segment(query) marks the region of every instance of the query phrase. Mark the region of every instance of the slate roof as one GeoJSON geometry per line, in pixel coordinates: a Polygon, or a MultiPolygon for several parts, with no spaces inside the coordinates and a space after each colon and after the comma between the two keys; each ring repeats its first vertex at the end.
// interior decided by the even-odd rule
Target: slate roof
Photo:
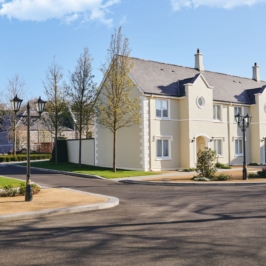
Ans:
{"type": "MultiPolygon", "coordinates": [[[[135,58],[131,58],[134,66],[130,73],[131,76],[143,91],[144,93],[178,97],[185,96],[185,89],[184,84],[188,83],[192,83],[196,76],[201,73],[197,69],[175,65],[168,64],[152,61],[135,58]]],[[[213,100],[236,103],[255,104],[255,93],[261,93],[264,89],[266,85],[265,81],[258,82],[254,80],[246,78],[209,71],[203,71],[202,73],[209,85],[213,87],[213,100]]]]}
{"type": "MultiPolygon", "coordinates": [[[[37,131],[48,130],[46,125],[45,124],[42,120],[43,119],[31,119],[30,128],[31,131],[37,131]]],[[[23,114],[24,118],[20,118],[22,119],[18,122],[20,125],[24,125],[26,128],[26,114],[27,116],[26,110],[23,114]]],[[[30,116],[37,117],[39,116],[39,113],[36,111],[30,111],[30,116]]],[[[60,128],[64,131],[73,131],[73,129],[71,128],[66,127],[62,127],[60,128]]],[[[42,116],[46,116],[48,115],[47,112],[43,112],[42,115],[42,116]]]]}

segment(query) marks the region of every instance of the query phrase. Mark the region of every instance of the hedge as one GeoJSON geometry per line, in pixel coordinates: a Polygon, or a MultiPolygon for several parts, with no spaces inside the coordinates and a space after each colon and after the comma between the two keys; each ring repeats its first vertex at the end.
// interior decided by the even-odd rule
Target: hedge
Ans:
{"type": "MultiPolygon", "coordinates": [[[[0,155],[0,162],[4,162],[19,161],[26,161],[27,159],[27,154],[20,154],[15,156],[13,155],[0,155]]],[[[51,158],[51,154],[30,154],[30,159],[33,160],[49,159],[51,158]]]]}

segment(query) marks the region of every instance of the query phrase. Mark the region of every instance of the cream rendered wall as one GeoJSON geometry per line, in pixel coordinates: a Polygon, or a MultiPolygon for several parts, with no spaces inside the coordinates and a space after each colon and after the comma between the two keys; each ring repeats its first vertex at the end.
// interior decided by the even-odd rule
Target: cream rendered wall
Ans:
{"type": "MultiPolygon", "coordinates": [[[[94,139],[84,139],[82,140],[81,159],[81,163],[83,164],[90,165],[94,165],[94,139]]],[[[67,140],[68,156],[69,162],[76,163],[78,163],[79,157],[79,140],[67,140]]]]}
{"type": "MultiPolygon", "coordinates": [[[[235,107],[242,107],[243,114],[246,115],[248,112],[250,115],[250,108],[247,106],[240,105],[235,104],[231,104],[229,107],[229,141],[230,149],[229,147],[230,159],[229,164],[234,165],[242,165],[243,163],[243,155],[236,155],[235,150],[235,139],[240,138],[238,139],[243,139],[243,133],[235,121],[234,108],[235,107]]],[[[246,138],[245,142],[246,148],[246,162],[249,163],[251,162],[251,152],[250,133],[250,129],[249,127],[246,131],[246,138]]]]}
{"type": "Polygon", "coordinates": [[[175,99],[170,99],[159,97],[153,96],[155,97],[150,97],[150,154],[151,170],[155,171],[164,170],[175,170],[179,167],[180,163],[180,149],[179,126],[179,101],[181,100],[175,99]],[[170,148],[170,152],[171,158],[165,160],[157,159],[157,153],[156,140],[161,137],[165,137],[169,138],[170,143],[169,144],[170,148]],[[156,100],[168,100],[169,119],[162,119],[156,118],[156,100]]]}
{"type": "MultiPolygon", "coordinates": [[[[143,153],[142,149],[143,135],[143,131],[142,120],[140,125],[134,125],[130,127],[124,128],[117,131],[117,158],[116,162],[117,168],[132,169],[140,169],[144,170],[143,161],[143,153]]],[[[113,167],[113,133],[108,129],[96,123],[95,126],[95,137],[96,141],[95,145],[96,153],[96,159],[95,161],[96,165],[106,167],[113,167]]],[[[138,111],[141,113],[143,101],[142,94],[137,88],[131,91],[131,97],[134,98],[139,97],[140,106],[138,111]]],[[[147,136],[147,132],[145,131],[145,132],[147,136]]],[[[147,106],[147,104],[144,105],[147,106]]]]}
{"type": "Polygon", "coordinates": [[[265,137],[266,137],[266,114],[264,110],[265,108],[266,98],[266,94],[265,92],[261,94],[257,94],[255,97],[256,104],[250,108],[250,114],[252,115],[251,126],[251,134],[252,158],[252,162],[260,163],[265,164],[265,152],[264,141],[260,141],[265,137]]]}
{"type": "MultiPolygon", "coordinates": [[[[211,87],[210,89],[202,77],[200,75],[194,83],[195,84],[187,85],[186,93],[188,100],[189,127],[189,131],[188,133],[191,139],[199,137],[204,137],[206,147],[210,146],[209,145],[209,141],[213,135],[213,91],[211,87]],[[202,96],[205,100],[205,105],[202,109],[197,106],[197,98],[202,96]]],[[[190,143],[189,148],[190,152],[189,157],[189,165],[195,167],[196,163],[196,157],[197,149],[196,145],[197,141],[192,142],[194,143],[190,143]]]]}
{"type": "MultiPolygon", "coordinates": [[[[213,126],[212,124],[213,132],[211,137],[213,137],[215,141],[216,140],[221,140],[222,149],[222,153],[221,157],[219,154],[218,160],[220,163],[227,164],[229,163],[228,141],[228,108],[225,104],[217,102],[213,102],[213,104],[218,105],[220,106],[221,114],[221,121],[219,121],[213,120],[213,126]]],[[[209,143],[209,148],[213,149],[214,151],[214,141],[213,141],[209,143]]]]}
{"type": "Polygon", "coordinates": [[[180,161],[179,168],[188,168],[191,166],[190,163],[190,156],[191,146],[193,149],[193,144],[191,141],[193,137],[189,130],[189,118],[188,120],[189,114],[189,106],[188,97],[184,97],[186,98],[182,99],[178,102],[179,104],[179,116],[180,120],[179,125],[179,133],[180,131],[179,138],[179,144],[180,148],[179,151],[180,161]]]}

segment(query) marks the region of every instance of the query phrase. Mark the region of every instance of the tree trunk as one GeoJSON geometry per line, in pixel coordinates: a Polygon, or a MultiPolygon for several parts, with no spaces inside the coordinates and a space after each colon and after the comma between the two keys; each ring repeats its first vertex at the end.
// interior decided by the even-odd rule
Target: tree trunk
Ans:
{"type": "Polygon", "coordinates": [[[81,139],[82,141],[81,136],[82,132],[80,129],[79,134],[79,169],[81,166],[81,154],[82,144],[81,146],[82,142],[81,139]]]}
{"type": "Polygon", "coordinates": [[[59,164],[58,163],[58,159],[57,144],[57,134],[58,136],[57,126],[55,129],[55,138],[54,142],[55,148],[55,165],[59,164]]]}
{"type": "Polygon", "coordinates": [[[115,130],[113,133],[113,172],[116,172],[116,141],[117,133],[115,130]]]}

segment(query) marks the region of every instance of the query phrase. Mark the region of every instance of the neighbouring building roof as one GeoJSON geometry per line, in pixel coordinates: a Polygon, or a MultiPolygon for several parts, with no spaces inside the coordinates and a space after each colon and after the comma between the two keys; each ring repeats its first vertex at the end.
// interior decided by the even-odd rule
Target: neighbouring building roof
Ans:
{"type": "MultiPolygon", "coordinates": [[[[31,117],[30,130],[33,131],[43,131],[48,130],[47,125],[43,122],[41,118],[39,119],[34,118],[32,119],[31,117]]],[[[26,128],[26,118],[27,114],[26,110],[23,114],[24,118],[22,118],[17,122],[21,125],[24,125],[26,128]]],[[[62,125],[60,127],[61,130],[66,131],[73,131],[73,128],[70,128],[66,126],[62,125]]],[[[33,117],[38,117],[39,115],[40,114],[36,111],[30,111],[30,116],[33,117]]],[[[47,112],[43,112],[41,116],[48,116],[48,114],[47,112]]]]}
{"type": "Polygon", "coordinates": [[[213,100],[237,103],[254,104],[255,102],[255,94],[263,91],[266,86],[266,82],[262,81],[258,82],[252,79],[251,79],[209,71],[203,71],[201,72],[196,69],[192,68],[146,60],[135,58],[131,58],[134,64],[134,66],[130,73],[132,77],[144,93],[178,97],[185,96],[185,89],[184,84],[193,83],[194,78],[201,73],[207,81],[209,85],[213,87],[213,100]]]}

